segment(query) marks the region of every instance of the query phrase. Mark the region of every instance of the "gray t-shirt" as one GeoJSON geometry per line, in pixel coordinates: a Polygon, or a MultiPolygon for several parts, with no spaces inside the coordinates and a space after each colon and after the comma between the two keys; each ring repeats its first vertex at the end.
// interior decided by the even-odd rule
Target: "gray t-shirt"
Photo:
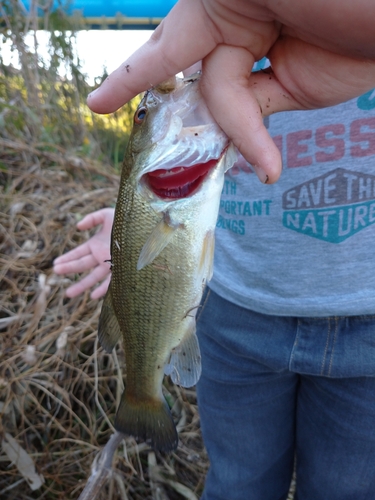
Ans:
{"type": "Polygon", "coordinates": [[[375,314],[375,89],[344,104],[321,110],[279,113],[266,120],[270,134],[282,153],[283,171],[279,181],[272,185],[262,185],[248,166],[232,168],[226,175],[217,225],[214,275],[209,287],[220,295],[241,306],[266,314],[296,316],[356,315],[375,314]]]}

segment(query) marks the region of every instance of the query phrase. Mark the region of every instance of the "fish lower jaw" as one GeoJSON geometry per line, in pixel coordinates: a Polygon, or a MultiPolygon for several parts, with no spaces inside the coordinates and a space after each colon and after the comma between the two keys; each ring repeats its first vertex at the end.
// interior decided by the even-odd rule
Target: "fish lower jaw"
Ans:
{"type": "Polygon", "coordinates": [[[175,188],[157,188],[153,189],[153,193],[160,198],[167,199],[178,199],[185,198],[189,196],[195,192],[199,187],[203,181],[206,175],[200,177],[191,183],[186,184],[175,188]]]}
{"type": "Polygon", "coordinates": [[[146,183],[153,193],[160,198],[165,199],[178,199],[185,198],[191,195],[197,190],[211,170],[217,165],[218,160],[214,159],[202,164],[194,165],[190,167],[175,167],[169,170],[161,169],[145,174],[143,177],[146,183]]]}

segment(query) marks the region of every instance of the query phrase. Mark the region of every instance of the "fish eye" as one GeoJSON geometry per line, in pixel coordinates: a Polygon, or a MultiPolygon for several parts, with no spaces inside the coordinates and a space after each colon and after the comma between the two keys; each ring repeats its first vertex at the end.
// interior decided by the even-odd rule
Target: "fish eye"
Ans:
{"type": "Polygon", "coordinates": [[[134,118],[135,123],[140,124],[141,124],[146,116],[147,112],[147,108],[145,107],[140,107],[136,112],[134,118]]]}

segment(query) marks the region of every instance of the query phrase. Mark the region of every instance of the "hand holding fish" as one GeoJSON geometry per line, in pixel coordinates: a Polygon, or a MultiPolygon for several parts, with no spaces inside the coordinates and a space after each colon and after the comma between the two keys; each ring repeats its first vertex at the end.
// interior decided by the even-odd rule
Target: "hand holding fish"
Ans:
{"type": "Polygon", "coordinates": [[[343,102],[373,88],[375,79],[375,46],[373,32],[375,5],[371,0],[342,0],[339,7],[337,2],[325,0],[300,0],[285,2],[267,2],[263,0],[239,0],[235,2],[220,0],[180,0],[146,43],[116,70],[88,99],[89,108],[98,113],[113,112],[140,92],[166,79],[202,59],[203,64],[202,93],[210,111],[219,125],[257,171],[259,178],[264,182],[276,182],[281,172],[280,153],[263,125],[262,118],[276,112],[287,110],[320,108],[343,102]],[[271,60],[272,73],[260,72],[250,75],[253,63],[265,56],[271,60]]]}
{"type": "Polygon", "coordinates": [[[91,270],[90,274],[71,286],[66,291],[67,297],[75,297],[89,289],[100,283],[98,287],[94,289],[90,296],[95,300],[106,294],[110,280],[110,266],[109,262],[110,256],[110,236],[113,223],[114,213],[114,209],[110,208],[106,208],[86,215],[77,225],[78,229],[85,230],[102,225],[100,230],[86,242],[76,248],[57,258],[54,262],[54,271],[56,274],[81,273],[88,270],[91,270]]]}

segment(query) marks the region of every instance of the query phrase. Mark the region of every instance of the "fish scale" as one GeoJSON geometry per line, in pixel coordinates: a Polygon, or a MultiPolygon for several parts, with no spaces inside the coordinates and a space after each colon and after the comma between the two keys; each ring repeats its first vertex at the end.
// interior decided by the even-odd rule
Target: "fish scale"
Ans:
{"type": "Polygon", "coordinates": [[[200,353],[195,331],[195,317],[204,286],[212,274],[213,238],[225,170],[230,166],[226,159],[228,141],[203,105],[197,77],[188,81],[177,80],[153,89],[145,95],[135,114],[135,122],[124,160],[111,240],[112,279],[103,306],[99,322],[99,341],[110,352],[119,338],[123,340],[125,355],[126,379],[125,388],[115,419],[115,428],[119,431],[147,441],[158,451],[170,451],[176,448],[178,441],[175,425],[162,392],[164,372],[170,373],[173,381],[185,386],[194,385],[200,376],[200,353]],[[147,172],[152,172],[163,166],[179,175],[186,167],[211,162],[199,181],[199,187],[183,199],[163,199],[154,193],[147,182],[147,172]],[[199,142],[194,135],[194,117],[198,107],[199,142]],[[182,166],[177,162],[184,158],[182,166]]]}

